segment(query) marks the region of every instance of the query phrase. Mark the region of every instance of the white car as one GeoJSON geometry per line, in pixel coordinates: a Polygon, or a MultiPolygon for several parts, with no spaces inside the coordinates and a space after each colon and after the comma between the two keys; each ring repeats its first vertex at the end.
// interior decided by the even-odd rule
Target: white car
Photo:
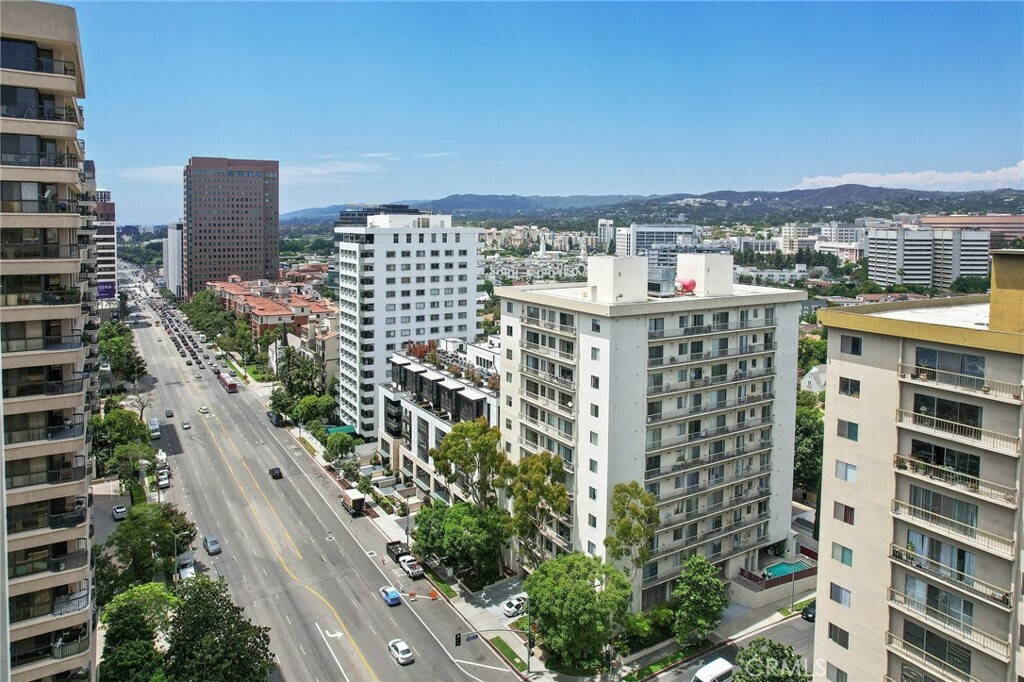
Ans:
{"type": "Polygon", "coordinates": [[[197,411],[201,414],[209,414],[210,411],[208,406],[200,406],[197,411]]]}
{"type": "Polygon", "coordinates": [[[191,429],[191,425],[189,421],[184,421],[180,424],[183,430],[187,430],[191,429]]]}
{"type": "Polygon", "coordinates": [[[424,577],[424,572],[422,568],[415,557],[411,555],[406,555],[399,558],[399,562],[402,568],[410,578],[415,579],[424,577]]]}
{"type": "Polygon", "coordinates": [[[118,521],[126,519],[128,515],[128,508],[124,505],[115,505],[112,509],[112,515],[114,520],[118,521]]]}
{"type": "Polygon", "coordinates": [[[169,488],[171,484],[169,472],[166,470],[159,470],[156,477],[157,479],[157,484],[158,488],[163,489],[169,488]]]}
{"type": "Polygon", "coordinates": [[[519,596],[508,600],[503,605],[502,609],[505,616],[510,618],[520,616],[525,612],[527,599],[523,596],[519,596]]]}
{"type": "Polygon", "coordinates": [[[388,642],[388,649],[394,659],[401,665],[410,664],[414,662],[414,658],[413,653],[407,644],[402,639],[395,639],[388,642]]]}

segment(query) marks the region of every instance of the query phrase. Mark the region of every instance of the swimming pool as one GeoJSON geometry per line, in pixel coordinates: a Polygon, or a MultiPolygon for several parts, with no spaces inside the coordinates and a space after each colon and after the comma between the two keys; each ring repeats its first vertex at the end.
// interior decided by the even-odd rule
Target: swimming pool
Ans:
{"type": "Polygon", "coordinates": [[[804,570],[812,567],[812,565],[802,560],[798,560],[795,562],[780,562],[769,566],[764,569],[769,578],[774,578],[789,575],[795,572],[804,570]]]}

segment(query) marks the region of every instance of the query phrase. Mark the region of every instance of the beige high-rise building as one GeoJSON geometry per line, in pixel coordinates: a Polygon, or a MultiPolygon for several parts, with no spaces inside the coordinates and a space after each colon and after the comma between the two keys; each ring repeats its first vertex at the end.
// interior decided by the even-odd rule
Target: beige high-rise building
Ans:
{"type": "Polygon", "coordinates": [[[829,331],[829,343],[815,647],[815,657],[827,679],[837,682],[867,680],[903,681],[1015,682],[1024,671],[1021,643],[1021,442],[1024,360],[1024,251],[993,251],[991,295],[860,306],[819,311],[819,318],[829,331]]]}
{"type": "Polygon", "coordinates": [[[98,376],[89,363],[96,363],[96,257],[91,218],[93,196],[88,195],[78,132],[84,128],[84,115],[76,100],[85,96],[85,79],[76,13],[71,7],[31,2],[9,2],[0,9],[2,107],[0,117],[3,145],[0,172],[0,360],[2,367],[2,447],[4,524],[0,529],[3,607],[0,611],[0,679],[16,681],[89,679],[93,674],[93,591],[90,558],[92,461],[85,427],[92,410],[98,407],[98,376]]]}

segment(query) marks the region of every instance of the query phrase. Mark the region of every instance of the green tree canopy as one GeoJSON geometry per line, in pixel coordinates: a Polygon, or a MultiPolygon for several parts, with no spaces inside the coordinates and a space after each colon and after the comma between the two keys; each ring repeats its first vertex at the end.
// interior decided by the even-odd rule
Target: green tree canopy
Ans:
{"type": "Polygon", "coordinates": [[[612,513],[608,526],[611,533],[605,538],[604,543],[610,557],[616,560],[628,559],[634,578],[636,572],[649,561],[652,552],[651,543],[659,518],[654,496],[643,489],[639,483],[632,481],[628,483],[619,483],[614,486],[611,501],[612,513]]]}
{"type": "Polygon", "coordinates": [[[116,445],[110,455],[104,462],[105,472],[117,472],[120,481],[129,481],[137,479],[140,469],[140,463],[145,462],[151,466],[155,463],[156,449],[147,443],[135,441],[116,445]]]}
{"type": "Polygon", "coordinates": [[[466,421],[457,423],[444,438],[437,449],[431,451],[436,471],[444,475],[449,483],[456,482],[468,492],[475,505],[482,507],[494,505],[497,501],[497,490],[505,486],[507,478],[512,474],[512,468],[506,455],[499,447],[501,429],[489,426],[486,419],[481,418],[474,421],[466,421]]]}
{"type": "Polygon", "coordinates": [[[165,668],[171,680],[203,680],[207,682],[234,682],[238,680],[266,680],[274,668],[274,658],[270,648],[269,627],[254,625],[244,614],[244,610],[233,603],[223,580],[213,581],[203,575],[198,575],[180,584],[178,588],[178,601],[167,640],[168,648],[165,660],[165,668]]]}
{"type": "Polygon", "coordinates": [[[328,395],[307,395],[299,400],[293,407],[292,414],[296,419],[304,423],[318,420],[324,423],[332,422],[337,411],[337,403],[328,395]]]}
{"type": "Polygon", "coordinates": [[[806,373],[815,366],[823,364],[827,361],[827,349],[828,345],[827,340],[815,338],[810,336],[801,336],[798,340],[798,367],[802,373],[806,373]]]}
{"type": "Polygon", "coordinates": [[[150,582],[135,586],[119,593],[108,603],[101,615],[102,622],[108,625],[121,618],[122,613],[142,612],[147,627],[157,635],[163,635],[168,632],[174,607],[177,602],[177,597],[169,591],[163,583],[150,582]]]}
{"type": "Polygon", "coordinates": [[[509,487],[513,502],[512,522],[513,528],[521,547],[525,552],[522,557],[529,565],[536,566],[540,559],[538,536],[541,524],[546,522],[552,514],[565,514],[569,505],[568,492],[564,484],[565,472],[562,458],[545,451],[524,456],[514,468],[509,487]]]}
{"type": "Polygon", "coordinates": [[[524,582],[524,588],[528,596],[531,617],[547,647],[558,660],[570,666],[587,667],[599,664],[602,659],[602,651],[624,620],[632,598],[631,582],[619,568],[577,551],[541,563],[524,582]]]}
{"type": "Polygon", "coordinates": [[[797,407],[796,414],[794,463],[794,485],[805,490],[817,491],[820,485],[823,451],[824,425],[822,414],[818,408],[797,407]]]}
{"type": "Polygon", "coordinates": [[[736,656],[734,682],[810,682],[812,676],[806,670],[803,658],[789,645],[785,645],[764,637],[758,637],[745,646],[741,646],[736,656]]]}
{"type": "Polygon", "coordinates": [[[354,452],[356,445],[356,441],[351,435],[344,433],[335,433],[328,436],[326,446],[328,458],[332,460],[349,456],[354,452]]]}
{"type": "Polygon", "coordinates": [[[127,586],[149,582],[158,571],[170,575],[173,571],[176,558],[175,551],[183,553],[195,537],[196,527],[172,503],[155,504],[145,503],[132,506],[126,519],[120,523],[108,538],[105,546],[111,548],[119,564],[124,567],[120,577],[122,585],[127,586]]]}
{"type": "Polygon", "coordinates": [[[962,276],[955,279],[951,284],[950,291],[953,293],[986,293],[991,287],[991,277],[969,276],[962,276]]]}
{"type": "Polygon", "coordinates": [[[725,586],[718,576],[718,569],[703,556],[698,554],[687,558],[683,563],[678,582],[672,593],[672,601],[677,614],[672,628],[680,644],[685,644],[692,639],[702,639],[707,637],[718,624],[728,604],[725,586]]]}
{"type": "Polygon", "coordinates": [[[495,506],[485,508],[459,501],[450,507],[437,504],[421,510],[416,517],[416,530],[414,534],[414,547],[417,553],[424,556],[433,555],[444,558],[447,565],[475,585],[487,584],[501,575],[501,548],[508,540],[511,533],[511,523],[507,512],[495,506]]]}

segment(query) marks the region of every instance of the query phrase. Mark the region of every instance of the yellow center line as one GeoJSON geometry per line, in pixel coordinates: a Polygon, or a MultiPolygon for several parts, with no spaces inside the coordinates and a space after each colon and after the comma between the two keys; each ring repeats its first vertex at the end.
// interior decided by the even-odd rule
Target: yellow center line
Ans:
{"type": "Polygon", "coordinates": [[[356,643],[350,632],[342,620],[340,616],[332,604],[318,592],[306,584],[305,588],[311,593],[324,603],[331,612],[337,622],[344,632],[356,653],[369,673],[374,682],[380,682],[378,678],[365,657],[356,643]]]}

